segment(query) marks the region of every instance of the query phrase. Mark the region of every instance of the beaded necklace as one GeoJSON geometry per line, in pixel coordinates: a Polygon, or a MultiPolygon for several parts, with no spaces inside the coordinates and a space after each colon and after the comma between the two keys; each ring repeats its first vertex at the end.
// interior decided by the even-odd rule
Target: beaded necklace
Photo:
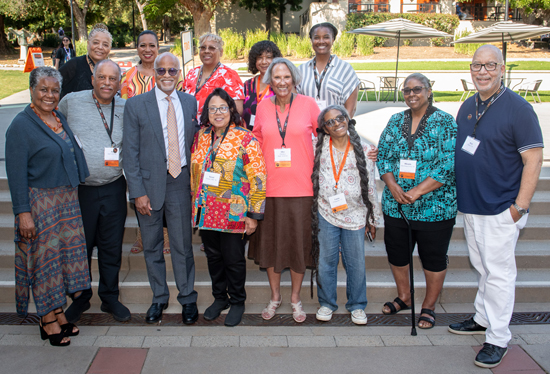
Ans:
{"type": "Polygon", "coordinates": [[[30,107],[39,118],[53,131],[57,133],[57,132],[62,126],[60,119],[56,116],[55,112],[53,110],[52,113],[53,116],[56,120],[56,125],[54,126],[52,126],[42,118],[35,108],[35,105],[31,103],[30,107]]]}

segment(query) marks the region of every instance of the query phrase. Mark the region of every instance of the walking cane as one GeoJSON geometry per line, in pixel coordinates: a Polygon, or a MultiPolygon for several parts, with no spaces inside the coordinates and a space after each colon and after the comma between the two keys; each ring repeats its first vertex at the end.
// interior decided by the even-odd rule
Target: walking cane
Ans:
{"type": "Polygon", "coordinates": [[[398,211],[401,216],[404,220],[408,228],[408,241],[410,261],[409,269],[410,283],[411,305],[411,320],[412,326],[411,335],[416,336],[417,334],[415,324],[415,315],[414,284],[413,261],[413,250],[414,250],[412,238],[412,230],[409,222],[402,210],[401,204],[398,204],[398,211]]]}

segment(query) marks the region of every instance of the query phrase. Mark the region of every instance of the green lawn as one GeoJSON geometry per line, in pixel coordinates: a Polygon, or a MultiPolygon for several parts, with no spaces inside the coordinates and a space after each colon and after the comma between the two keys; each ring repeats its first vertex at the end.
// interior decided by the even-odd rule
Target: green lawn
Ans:
{"type": "Polygon", "coordinates": [[[4,98],[21,91],[27,89],[29,85],[29,74],[21,71],[9,70],[0,70],[0,99],[4,98]]]}
{"type": "MultiPolygon", "coordinates": [[[[469,70],[469,66],[470,62],[466,61],[408,61],[399,63],[399,70],[414,71],[441,70],[469,70]]],[[[550,62],[538,61],[515,61],[507,63],[507,71],[512,70],[550,70],[550,62]]],[[[386,70],[395,71],[395,62],[371,62],[367,63],[350,63],[355,70],[368,70],[366,71],[386,70]]]]}
{"type": "MultiPolygon", "coordinates": [[[[462,95],[463,91],[434,91],[434,98],[435,102],[458,102],[462,95]]],[[[550,91],[539,91],[539,95],[542,102],[550,102],[550,91]]],[[[368,97],[369,101],[376,101],[374,92],[368,92],[368,97]]],[[[528,93],[526,99],[528,102],[533,103],[533,98],[532,100],[531,94],[528,93]]],[[[361,101],[366,101],[364,97],[361,101]]],[[[470,98],[472,95],[470,93],[470,98]]],[[[523,92],[522,98],[524,94],[523,92]]],[[[538,104],[538,98],[537,101],[538,104]]]]}

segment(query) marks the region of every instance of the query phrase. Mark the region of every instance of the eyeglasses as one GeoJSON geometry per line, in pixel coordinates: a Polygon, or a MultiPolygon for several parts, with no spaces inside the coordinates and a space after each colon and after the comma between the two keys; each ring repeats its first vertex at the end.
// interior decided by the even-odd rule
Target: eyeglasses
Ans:
{"type": "Polygon", "coordinates": [[[218,112],[218,111],[223,114],[227,113],[229,111],[229,107],[227,106],[222,106],[218,107],[208,107],[208,111],[210,114],[214,114],[218,112]]]}
{"type": "Polygon", "coordinates": [[[201,52],[203,52],[208,51],[213,53],[214,52],[219,48],[212,46],[205,47],[207,46],[200,46],[199,48],[201,52]]]}
{"type": "Polygon", "coordinates": [[[171,68],[167,69],[163,68],[159,68],[155,69],[158,75],[163,76],[166,74],[167,71],[170,76],[176,76],[180,69],[171,68]]]}
{"type": "Polygon", "coordinates": [[[411,94],[411,92],[415,94],[420,94],[425,87],[421,86],[417,86],[412,88],[406,88],[402,89],[402,92],[404,96],[407,96],[411,94]]]}
{"type": "Polygon", "coordinates": [[[488,71],[492,71],[496,70],[497,66],[502,64],[493,62],[491,62],[484,64],[474,63],[470,64],[470,70],[476,72],[481,71],[482,67],[486,67],[484,68],[488,71]]]}
{"type": "Polygon", "coordinates": [[[343,115],[340,115],[327,121],[326,120],[324,124],[328,127],[332,127],[336,125],[338,123],[343,123],[345,122],[347,118],[343,115]]]}

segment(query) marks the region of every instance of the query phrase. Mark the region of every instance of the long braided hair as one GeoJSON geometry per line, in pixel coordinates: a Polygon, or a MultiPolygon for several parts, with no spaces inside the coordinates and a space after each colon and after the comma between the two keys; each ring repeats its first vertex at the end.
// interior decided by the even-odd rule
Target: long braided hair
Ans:
{"type": "Polygon", "coordinates": [[[374,223],[373,205],[368,196],[369,186],[369,182],[366,158],[361,144],[361,140],[355,128],[356,121],[352,119],[350,121],[348,111],[342,105],[329,105],[320,114],[318,118],[317,142],[316,146],[312,176],[313,190],[312,221],[312,253],[314,269],[311,274],[311,297],[313,297],[313,278],[321,288],[318,279],[319,247],[320,248],[318,236],[319,232],[319,225],[318,212],[320,164],[321,156],[325,137],[329,136],[325,131],[325,115],[332,110],[337,110],[345,117],[348,122],[348,131],[350,138],[350,143],[353,148],[356,160],[356,165],[359,172],[361,192],[362,199],[367,209],[366,225],[369,230],[374,223]]]}

